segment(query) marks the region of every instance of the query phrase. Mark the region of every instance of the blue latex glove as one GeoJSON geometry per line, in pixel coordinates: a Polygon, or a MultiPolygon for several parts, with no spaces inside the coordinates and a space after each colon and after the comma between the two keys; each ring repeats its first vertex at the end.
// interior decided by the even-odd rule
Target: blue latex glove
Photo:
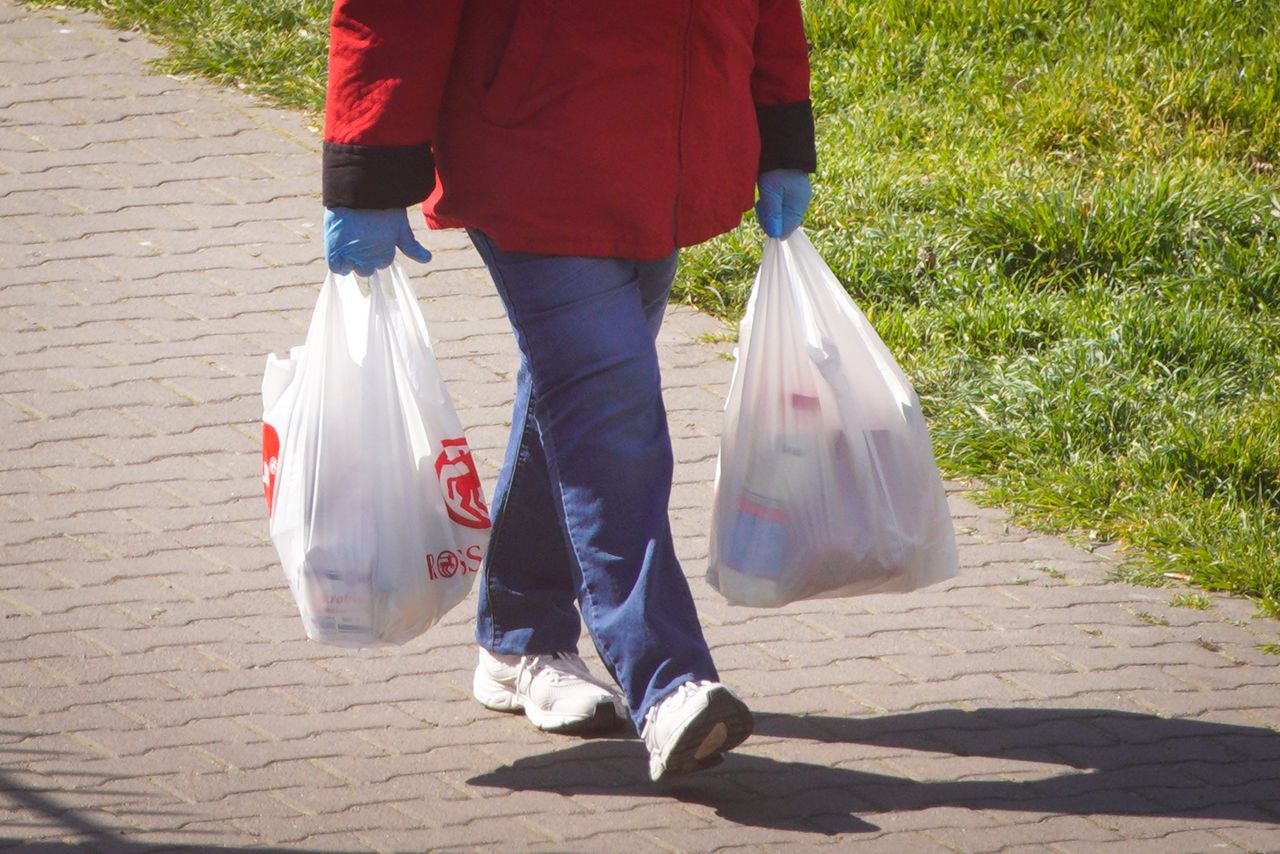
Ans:
{"type": "Polygon", "coordinates": [[[808,175],[800,170],[780,169],[762,172],[758,179],[759,198],[755,206],[756,214],[761,227],[768,237],[784,238],[790,235],[802,222],[812,196],[812,191],[808,175]]]}
{"type": "Polygon", "coordinates": [[[326,259],[331,270],[339,275],[354,272],[361,276],[371,276],[375,270],[391,266],[397,247],[409,258],[424,263],[431,260],[431,253],[416,240],[410,226],[406,209],[400,208],[375,210],[344,208],[326,209],[324,219],[324,239],[326,259]]]}

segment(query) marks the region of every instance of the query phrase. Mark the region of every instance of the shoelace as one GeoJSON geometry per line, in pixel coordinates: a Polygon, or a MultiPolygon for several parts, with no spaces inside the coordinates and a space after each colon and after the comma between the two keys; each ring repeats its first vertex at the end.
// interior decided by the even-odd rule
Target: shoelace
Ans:
{"type": "Polygon", "coordinates": [[[543,670],[548,670],[554,682],[560,682],[567,676],[573,676],[595,684],[584,663],[578,656],[568,653],[557,653],[548,655],[526,656],[522,658],[517,671],[517,683],[525,673],[529,674],[531,679],[543,670]]]}

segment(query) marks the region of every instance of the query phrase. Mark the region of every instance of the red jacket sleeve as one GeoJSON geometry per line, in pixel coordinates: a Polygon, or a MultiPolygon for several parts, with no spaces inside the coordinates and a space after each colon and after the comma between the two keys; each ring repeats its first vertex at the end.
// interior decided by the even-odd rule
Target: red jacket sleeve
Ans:
{"type": "Polygon", "coordinates": [[[808,50],[799,0],[760,0],[760,12],[754,45],[755,61],[751,82],[761,139],[760,171],[785,168],[816,172],[816,156],[814,122],[810,100],[808,50]]]}
{"type": "Polygon", "coordinates": [[[434,188],[435,174],[431,150],[464,0],[336,0],[331,21],[322,175],[323,199],[326,207],[383,208],[404,207],[424,200],[434,188]]]}

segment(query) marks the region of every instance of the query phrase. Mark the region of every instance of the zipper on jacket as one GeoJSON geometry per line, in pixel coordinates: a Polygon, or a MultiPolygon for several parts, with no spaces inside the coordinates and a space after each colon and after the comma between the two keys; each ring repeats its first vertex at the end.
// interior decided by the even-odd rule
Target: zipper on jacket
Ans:
{"type": "Polygon", "coordinates": [[[677,112],[676,135],[676,185],[673,203],[672,218],[672,232],[673,244],[678,247],[678,234],[680,199],[681,195],[680,190],[683,183],[683,125],[689,82],[690,54],[690,38],[695,8],[695,0],[689,0],[686,5],[686,13],[682,39],[682,62],[680,92],[677,112]]]}

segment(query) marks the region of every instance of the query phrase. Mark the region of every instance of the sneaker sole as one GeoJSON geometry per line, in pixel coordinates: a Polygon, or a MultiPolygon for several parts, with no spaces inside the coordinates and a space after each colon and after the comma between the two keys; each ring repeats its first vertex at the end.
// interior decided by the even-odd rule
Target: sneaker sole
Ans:
{"type": "Polygon", "coordinates": [[[562,715],[523,705],[514,690],[503,683],[477,671],[473,681],[473,696],[483,706],[491,710],[514,714],[523,712],[533,725],[541,731],[558,734],[571,734],[611,731],[622,726],[624,716],[620,715],[614,702],[607,700],[599,702],[589,717],[562,715]]]}
{"type": "Polygon", "coordinates": [[[545,732],[557,734],[576,734],[611,731],[620,727],[623,719],[617,713],[615,705],[610,700],[598,703],[591,717],[587,718],[562,716],[530,707],[524,709],[526,716],[537,729],[545,732]]]}
{"type": "Polygon", "coordinates": [[[691,718],[662,762],[651,762],[650,773],[652,781],[658,782],[673,776],[690,773],[714,766],[723,760],[723,753],[741,744],[752,732],[754,722],[746,705],[722,685],[708,692],[706,705],[691,718]]]}

